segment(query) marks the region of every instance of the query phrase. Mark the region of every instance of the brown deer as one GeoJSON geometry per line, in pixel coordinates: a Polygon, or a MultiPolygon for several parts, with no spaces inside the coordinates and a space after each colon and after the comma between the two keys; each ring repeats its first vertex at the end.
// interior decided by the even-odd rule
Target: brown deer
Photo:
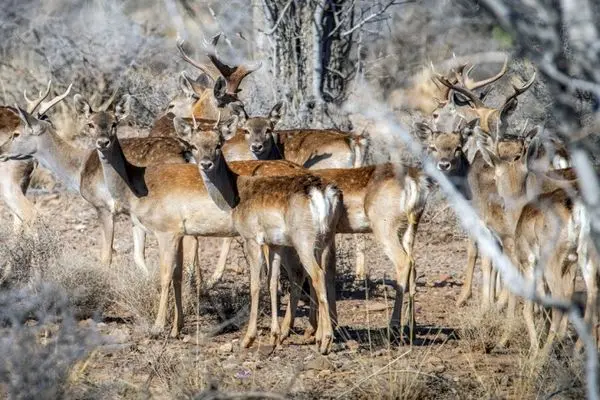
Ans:
{"type": "MultiPolygon", "coordinates": [[[[26,198],[25,194],[29,185],[34,168],[34,161],[29,159],[7,161],[0,166],[0,196],[13,214],[14,222],[14,227],[18,230],[22,224],[29,225],[35,218],[35,206],[26,198]]],[[[27,96],[26,91],[23,93],[28,105],[28,111],[31,113],[37,112],[38,117],[42,117],[53,107],[65,98],[69,93],[71,86],[62,94],[55,97],[46,103],[45,99],[49,96],[51,89],[51,82],[50,80],[44,93],[40,93],[38,99],[30,100],[27,96]]],[[[8,140],[21,123],[16,108],[4,106],[0,108],[0,145],[8,140]]]]}
{"type": "MultiPolygon", "coordinates": [[[[540,151],[540,141],[534,138],[537,133],[537,127],[522,135],[527,138],[528,145],[515,152],[509,157],[499,155],[498,150],[502,137],[491,138],[487,135],[479,137],[483,157],[494,169],[496,186],[499,194],[504,201],[508,224],[514,233],[516,259],[522,271],[537,290],[546,291],[558,299],[569,300],[573,297],[577,265],[581,269],[588,292],[585,314],[585,320],[595,326],[597,294],[597,267],[593,249],[589,240],[589,218],[584,206],[579,199],[577,182],[571,170],[545,172],[532,169],[532,160],[540,151]]],[[[550,330],[544,345],[544,352],[548,351],[555,337],[565,336],[567,327],[566,315],[559,309],[553,309],[550,330]]],[[[533,302],[526,300],[523,311],[532,349],[536,353],[539,347],[533,312],[533,302]]]]}
{"type": "MultiPolygon", "coordinates": [[[[102,241],[101,260],[104,265],[110,265],[112,257],[112,246],[114,235],[114,215],[122,211],[120,205],[112,200],[107,190],[97,152],[74,147],[63,139],[52,124],[24,112],[21,118],[22,124],[0,148],[0,161],[34,158],[44,167],[48,169],[69,188],[76,191],[95,208],[99,218],[102,232],[102,241]]],[[[187,145],[178,138],[140,138],[123,140],[124,151],[132,161],[139,165],[146,165],[152,163],[186,163],[187,145]]],[[[127,106],[127,96],[118,104],[115,111],[94,111],[81,96],[75,95],[75,102],[78,109],[86,118],[86,126],[88,130],[116,130],[119,121],[123,116],[123,111],[127,106]]],[[[145,236],[142,227],[136,227],[134,219],[134,260],[141,269],[147,271],[144,256],[143,240],[145,236]]]]}

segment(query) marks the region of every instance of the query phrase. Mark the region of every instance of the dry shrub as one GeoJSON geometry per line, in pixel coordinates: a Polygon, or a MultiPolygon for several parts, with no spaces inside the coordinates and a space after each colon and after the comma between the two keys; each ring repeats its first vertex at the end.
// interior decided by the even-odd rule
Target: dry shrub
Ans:
{"type": "Polygon", "coordinates": [[[70,300],[64,290],[58,286],[47,284],[41,284],[34,287],[7,290],[0,293],[0,320],[3,324],[0,347],[0,392],[12,399],[63,398],[68,389],[69,372],[76,362],[84,357],[99,341],[93,330],[78,327],[74,315],[70,300]]]}

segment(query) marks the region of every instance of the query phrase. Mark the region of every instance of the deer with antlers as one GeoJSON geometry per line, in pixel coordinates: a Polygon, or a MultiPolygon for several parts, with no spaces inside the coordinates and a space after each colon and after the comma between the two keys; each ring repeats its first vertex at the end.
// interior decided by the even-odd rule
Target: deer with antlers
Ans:
{"type": "MultiPolygon", "coordinates": [[[[36,213],[33,204],[26,198],[25,194],[29,185],[34,168],[34,162],[28,158],[21,160],[13,160],[2,163],[0,175],[0,195],[14,216],[14,225],[17,230],[23,223],[27,224],[33,221],[36,213]]],[[[69,93],[71,86],[62,94],[55,97],[49,101],[45,101],[50,94],[51,88],[51,82],[50,80],[44,93],[40,92],[38,98],[32,100],[27,97],[26,91],[24,91],[24,97],[28,105],[27,108],[28,112],[37,114],[40,118],[45,115],[48,111],[65,98],[69,93]]],[[[20,125],[20,121],[16,108],[3,106],[0,110],[0,144],[8,141],[20,125]]]]}

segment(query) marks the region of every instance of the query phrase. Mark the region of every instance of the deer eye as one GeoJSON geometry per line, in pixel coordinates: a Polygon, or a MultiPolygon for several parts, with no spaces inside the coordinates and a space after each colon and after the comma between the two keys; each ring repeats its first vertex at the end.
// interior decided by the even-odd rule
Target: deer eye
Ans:
{"type": "Polygon", "coordinates": [[[169,104],[167,108],[167,110],[170,110],[174,108],[176,106],[173,104],[169,104]]]}
{"type": "Polygon", "coordinates": [[[14,139],[20,136],[20,133],[18,132],[13,132],[12,137],[14,139]]]}
{"type": "Polygon", "coordinates": [[[94,128],[94,124],[92,123],[88,123],[87,126],[88,128],[93,129],[94,128]]]}
{"type": "Polygon", "coordinates": [[[433,115],[432,113],[432,116],[434,119],[438,119],[439,118],[439,114],[438,113],[434,113],[433,115]]]}
{"type": "Polygon", "coordinates": [[[115,129],[117,126],[117,122],[113,122],[111,127],[113,128],[111,129],[115,129]]]}
{"type": "Polygon", "coordinates": [[[432,152],[436,151],[436,147],[432,145],[433,146],[429,146],[428,148],[430,152],[431,150],[432,152]]]}
{"type": "Polygon", "coordinates": [[[454,93],[453,98],[453,102],[458,106],[465,106],[469,104],[469,101],[463,96],[457,93],[454,93]]]}

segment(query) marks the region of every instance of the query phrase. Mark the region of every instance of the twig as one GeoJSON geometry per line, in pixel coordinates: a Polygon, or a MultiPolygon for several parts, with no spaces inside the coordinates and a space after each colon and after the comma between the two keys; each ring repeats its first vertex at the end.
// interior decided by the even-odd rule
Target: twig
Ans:
{"type": "Polygon", "coordinates": [[[293,0],[289,0],[280,13],[280,14],[277,20],[273,26],[267,31],[263,31],[259,29],[259,33],[260,31],[266,35],[272,35],[276,30],[283,19],[284,16],[291,4],[292,4],[293,0]]]}
{"type": "Polygon", "coordinates": [[[410,3],[415,0],[407,0],[403,1],[391,0],[378,11],[368,16],[360,21],[353,27],[341,33],[341,37],[347,36],[351,34],[358,29],[359,29],[364,25],[370,22],[375,18],[386,12],[388,8],[394,5],[400,5],[410,3]]]}

